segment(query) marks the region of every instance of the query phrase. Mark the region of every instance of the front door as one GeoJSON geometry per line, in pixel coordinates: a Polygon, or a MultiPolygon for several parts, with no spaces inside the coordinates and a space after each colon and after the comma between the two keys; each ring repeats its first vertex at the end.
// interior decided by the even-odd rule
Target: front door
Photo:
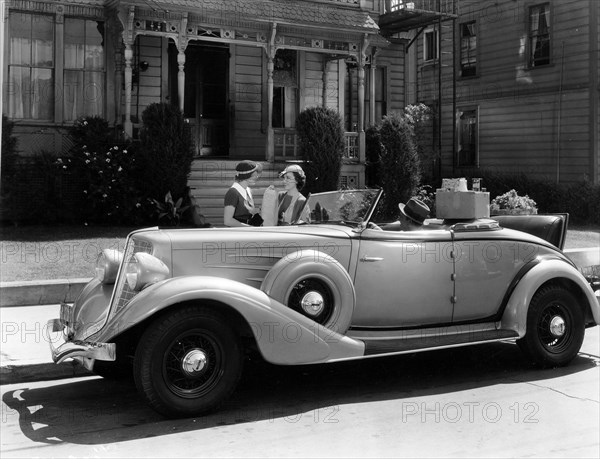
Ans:
{"type": "MultiPolygon", "coordinates": [[[[195,141],[196,157],[210,156],[227,156],[229,152],[229,122],[228,85],[229,49],[225,46],[207,45],[200,42],[190,42],[186,49],[185,76],[184,115],[189,121],[195,141]]],[[[174,70],[175,76],[172,81],[177,82],[177,67],[176,60],[177,52],[173,44],[170,57],[176,61],[170,68],[174,70]]],[[[177,100],[177,88],[175,83],[172,87],[173,100],[177,100]]]]}

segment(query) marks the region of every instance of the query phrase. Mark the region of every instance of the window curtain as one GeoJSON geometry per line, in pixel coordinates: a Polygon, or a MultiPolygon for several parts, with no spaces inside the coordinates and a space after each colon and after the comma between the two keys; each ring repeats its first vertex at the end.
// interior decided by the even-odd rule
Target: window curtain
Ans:
{"type": "Polygon", "coordinates": [[[54,26],[52,17],[40,15],[32,15],[24,13],[11,13],[9,19],[9,50],[10,54],[8,74],[8,116],[17,119],[52,119],[54,115],[54,80],[53,76],[54,58],[54,26]]]}
{"type": "Polygon", "coordinates": [[[530,23],[531,57],[531,63],[534,64],[536,59],[544,56],[540,54],[543,53],[548,42],[550,12],[546,5],[537,6],[532,8],[530,17],[531,25],[530,23]]]}

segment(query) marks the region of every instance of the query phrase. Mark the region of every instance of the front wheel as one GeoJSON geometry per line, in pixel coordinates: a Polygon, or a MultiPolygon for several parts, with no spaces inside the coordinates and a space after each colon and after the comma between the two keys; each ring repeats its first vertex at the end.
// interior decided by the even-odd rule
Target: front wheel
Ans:
{"type": "Polygon", "coordinates": [[[553,367],[566,365],[576,356],[580,349],[584,338],[585,328],[583,313],[572,293],[559,286],[548,286],[539,290],[534,296],[530,304],[527,316],[526,335],[517,342],[522,351],[535,363],[544,367],[553,367]]]}
{"type": "Polygon", "coordinates": [[[139,343],[134,360],[134,377],[138,390],[153,409],[167,416],[173,417],[192,416],[205,413],[214,409],[233,392],[239,380],[242,371],[243,359],[238,337],[220,314],[206,308],[186,307],[166,314],[154,322],[143,335],[139,343]]]}

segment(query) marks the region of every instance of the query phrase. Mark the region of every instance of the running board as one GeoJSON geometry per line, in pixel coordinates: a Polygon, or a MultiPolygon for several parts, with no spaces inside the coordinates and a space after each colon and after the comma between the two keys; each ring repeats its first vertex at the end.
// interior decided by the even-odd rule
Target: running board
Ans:
{"type": "Polygon", "coordinates": [[[428,337],[379,339],[362,338],[361,340],[365,343],[365,356],[382,354],[406,352],[416,352],[431,349],[482,343],[487,342],[518,338],[518,333],[511,330],[480,330],[454,334],[427,336],[428,337]]]}

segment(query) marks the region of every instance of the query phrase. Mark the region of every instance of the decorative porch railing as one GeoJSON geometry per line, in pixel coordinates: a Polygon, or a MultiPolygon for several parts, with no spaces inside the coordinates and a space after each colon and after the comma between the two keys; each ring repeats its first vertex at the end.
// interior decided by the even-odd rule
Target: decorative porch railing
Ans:
{"type": "MultiPolygon", "coordinates": [[[[273,129],[274,135],[274,155],[276,160],[289,160],[298,159],[297,139],[296,130],[287,128],[277,128],[273,129]]],[[[359,137],[357,132],[344,132],[344,148],[343,159],[350,162],[359,162],[359,137]]]]}
{"type": "Polygon", "coordinates": [[[413,10],[451,14],[454,12],[454,4],[455,0],[385,0],[385,13],[397,12],[403,10],[413,10]]]}

